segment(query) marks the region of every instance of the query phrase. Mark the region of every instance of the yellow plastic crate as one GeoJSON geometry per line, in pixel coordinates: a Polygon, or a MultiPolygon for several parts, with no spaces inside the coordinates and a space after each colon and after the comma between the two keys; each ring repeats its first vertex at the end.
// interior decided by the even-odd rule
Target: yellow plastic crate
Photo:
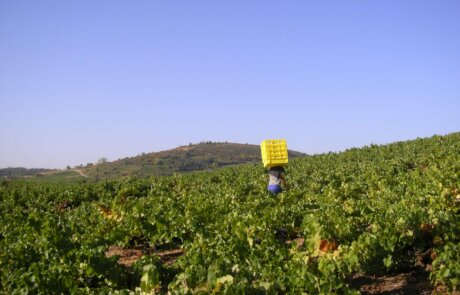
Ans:
{"type": "Polygon", "coordinates": [[[266,140],[262,141],[261,146],[262,159],[264,167],[266,168],[278,166],[285,166],[288,162],[288,153],[286,140],[283,139],[279,140],[266,140]]]}

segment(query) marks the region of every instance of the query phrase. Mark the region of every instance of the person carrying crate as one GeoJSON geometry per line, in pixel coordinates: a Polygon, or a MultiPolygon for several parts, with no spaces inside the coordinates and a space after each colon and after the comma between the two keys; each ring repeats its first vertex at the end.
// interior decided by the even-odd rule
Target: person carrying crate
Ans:
{"type": "Polygon", "coordinates": [[[269,192],[275,194],[275,195],[280,193],[283,191],[281,185],[285,185],[285,181],[284,176],[285,171],[283,167],[281,166],[277,166],[273,167],[270,167],[268,172],[269,176],[269,180],[268,189],[269,192]]]}
{"type": "Polygon", "coordinates": [[[264,140],[261,144],[262,159],[264,167],[269,169],[268,173],[269,177],[268,191],[276,195],[282,192],[282,188],[281,185],[285,185],[284,175],[285,171],[283,166],[287,165],[288,161],[288,152],[287,147],[286,140],[282,139],[283,140],[264,140]]]}

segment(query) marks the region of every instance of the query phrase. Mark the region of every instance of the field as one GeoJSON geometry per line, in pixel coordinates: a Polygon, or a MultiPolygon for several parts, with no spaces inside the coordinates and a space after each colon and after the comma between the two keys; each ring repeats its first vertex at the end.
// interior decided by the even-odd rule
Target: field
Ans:
{"type": "Polygon", "coordinates": [[[14,179],[11,183],[15,185],[40,184],[65,184],[63,185],[70,184],[75,184],[89,181],[74,170],[66,170],[62,171],[58,170],[56,171],[50,172],[38,175],[33,176],[14,179]]]}
{"type": "Polygon", "coordinates": [[[37,293],[112,294],[146,293],[195,294],[360,294],[360,280],[374,276],[387,276],[421,270],[431,282],[430,287],[451,292],[460,288],[460,132],[448,135],[397,143],[383,146],[372,145],[364,148],[294,159],[286,169],[288,188],[277,197],[266,193],[267,175],[261,164],[227,168],[214,172],[204,172],[146,179],[130,178],[69,185],[63,184],[25,183],[20,185],[4,182],[0,188],[0,292],[7,294],[37,293]]]}

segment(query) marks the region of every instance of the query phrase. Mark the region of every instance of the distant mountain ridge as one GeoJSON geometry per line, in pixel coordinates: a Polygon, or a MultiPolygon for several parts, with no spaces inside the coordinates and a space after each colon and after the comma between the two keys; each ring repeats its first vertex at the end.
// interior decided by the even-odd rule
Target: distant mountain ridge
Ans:
{"type": "MultiPolygon", "coordinates": [[[[109,178],[125,176],[138,176],[142,177],[162,175],[170,175],[174,173],[180,173],[212,169],[226,166],[250,163],[256,163],[261,162],[261,153],[259,145],[222,142],[203,142],[198,144],[191,144],[164,151],[144,154],[138,156],[125,158],[110,162],[103,163],[95,165],[88,165],[80,169],[84,174],[91,178],[109,178]]],[[[289,157],[293,158],[307,155],[296,151],[289,151],[289,157]]]]}

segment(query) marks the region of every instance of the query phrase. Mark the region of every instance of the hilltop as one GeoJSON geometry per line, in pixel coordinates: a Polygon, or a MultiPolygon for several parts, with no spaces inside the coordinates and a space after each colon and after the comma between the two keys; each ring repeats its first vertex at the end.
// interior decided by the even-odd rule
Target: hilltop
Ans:
{"type": "MultiPolygon", "coordinates": [[[[143,177],[165,175],[170,175],[174,173],[181,173],[214,169],[226,166],[261,162],[261,157],[260,146],[251,144],[243,144],[223,142],[204,142],[197,144],[191,144],[164,151],[148,153],[133,157],[129,157],[110,162],[94,165],[88,165],[78,170],[91,178],[111,178],[125,176],[138,176],[143,177]]],[[[289,157],[293,158],[307,155],[296,151],[289,151],[289,157]]]]}
{"type": "MultiPolygon", "coordinates": [[[[73,183],[85,180],[109,179],[113,178],[135,176],[139,177],[160,176],[164,176],[171,175],[175,173],[185,173],[197,171],[210,170],[218,169],[222,167],[252,163],[261,163],[261,154],[259,145],[222,142],[211,142],[209,141],[196,144],[191,144],[164,151],[148,153],[144,153],[138,156],[122,158],[111,162],[106,162],[95,164],[90,163],[85,166],[79,166],[65,170],[57,170],[29,169],[26,174],[14,174],[10,173],[4,177],[11,178],[21,178],[27,175],[27,181],[36,182],[44,182],[73,183]]],[[[290,150],[289,155],[290,159],[298,157],[306,156],[306,154],[299,152],[290,150]]],[[[5,173],[14,168],[9,168],[5,173]]]]}

